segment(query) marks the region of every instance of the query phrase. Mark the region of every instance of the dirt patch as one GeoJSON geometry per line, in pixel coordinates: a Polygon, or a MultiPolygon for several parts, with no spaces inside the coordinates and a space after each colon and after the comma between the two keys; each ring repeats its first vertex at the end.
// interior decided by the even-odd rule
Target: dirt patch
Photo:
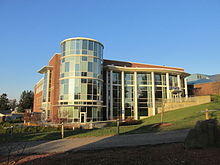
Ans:
{"type": "Polygon", "coordinates": [[[98,165],[123,164],[130,165],[137,164],[142,165],[142,164],[165,165],[197,165],[195,164],[204,165],[220,165],[220,159],[219,155],[220,151],[220,148],[216,148],[198,149],[188,150],[184,149],[183,143],[175,143],[173,144],[167,144],[152,146],[129,147],[123,148],[116,148],[101,150],[89,151],[69,152],[53,155],[49,154],[45,155],[32,155],[23,157],[17,164],[22,164],[43,165],[47,164],[57,165],[62,164],[69,165],[73,164],[76,165],[80,165],[84,164],[93,165],[100,164],[98,165]]]}
{"type": "Polygon", "coordinates": [[[155,129],[156,127],[158,129],[164,127],[172,126],[174,124],[170,123],[157,123],[150,126],[155,129]]]}
{"type": "Polygon", "coordinates": [[[161,123],[160,125],[161,127],[165,127],[173,125],[172,123],[161,123]]]}

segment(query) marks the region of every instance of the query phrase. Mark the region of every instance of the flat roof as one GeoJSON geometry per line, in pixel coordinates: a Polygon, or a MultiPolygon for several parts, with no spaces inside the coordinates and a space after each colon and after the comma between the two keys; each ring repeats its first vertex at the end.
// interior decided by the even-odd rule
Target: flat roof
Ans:
{"type": "Polygon", "coordinates": [[[145,67],[146,68],[138,67],[128,67],[118,66],[110,65],[106,65],[105,68],[107,68],[111,70],[120,71],[135,72],[133,71],[144,72],[155,72],[170,73],[177,75],[178,74],[186,76],[189,76],[190,74],[180,70],[171,69],[167,68],[152,68],[154,67],[149,68],[145,67]]]}
{"type": "Polygon", "coordinates": [[[165,66],[158,65],[146,64],[133,62],[121,61],[112,60],[104,59],[103,62],[104,66],[110,65],[124,67],[140,68],[152,68],[167,69],[182,71],[184,71],[184,69],[182,68],[173,67],[165,66]]]}

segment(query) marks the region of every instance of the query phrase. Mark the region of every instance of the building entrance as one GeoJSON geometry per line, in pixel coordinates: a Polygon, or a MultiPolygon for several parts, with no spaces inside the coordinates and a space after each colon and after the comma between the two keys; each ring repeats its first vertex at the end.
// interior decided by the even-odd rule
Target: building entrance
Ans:
{"type": "Polygon", "coordinates": [[[80,112],[80,121],[81,123],[85,123],[86,122],[87,114],[86,112],[80,112]]]}

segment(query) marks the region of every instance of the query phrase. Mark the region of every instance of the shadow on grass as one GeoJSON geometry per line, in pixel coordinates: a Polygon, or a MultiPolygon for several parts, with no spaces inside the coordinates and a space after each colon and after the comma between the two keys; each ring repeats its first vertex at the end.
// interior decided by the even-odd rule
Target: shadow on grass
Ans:
{"type": "MultiPolygon", "coordinates": [[[[38,141],[42,140],[43,141],[56,140],[61,139],[61,131],[52,131],[50,132],[45,132],[27,133],[29,132],[23,133],[14,133],[10,134],[6,133],[0,133],[0,144],[11,143],[16,142],[33,141],[38,141]]],[[[64,135],[66,137],[72,136],[80,134],[85,133],[96,130],[97,129],[77,129],[75,130],[65,130],[64,135]]]]}
{"type": "MultiPolygon", "coordinates": [[[[6,157],[13,157],[12,155],[19,157],[24,156],[23,151],[25,152],[29,150],[30,148],[46,143],[50,141],[61,139],[61,132],[59,131],[52,131],[54,132],[50,132],[30,133],[21,133],[5,134],[1,133],[0,136],[0,164],[8,158],[6,157]]],[[[67,137],[83,133],[91,131],[92,130],[86,130],[81,129],[77,130],[65,130],[65,137],[67,137]]]]}
{"type": "Polygon", "coordinates": [[[130,131],[128,131],[124,133],[120,133],[120,135],[133,134],[149,133],[157,132],[160,131],[160,125],[159,123],[155,123],[155,124],[144,125],[135,129],[134,129],[130,131]]]}

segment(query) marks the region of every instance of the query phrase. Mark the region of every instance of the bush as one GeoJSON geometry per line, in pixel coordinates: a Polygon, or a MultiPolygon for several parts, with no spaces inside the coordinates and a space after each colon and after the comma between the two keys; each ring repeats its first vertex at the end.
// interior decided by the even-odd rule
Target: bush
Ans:
{"type": "Polygon", "coordinates": [[[15,119],[8,122],[12,123],[23,123],[23,120],[21,119],[15,119]]]}
{"type": "Polygon", "coordinates": [[[60,128],[48,126],[47,127],[41,126],[31,126],[17,125],[7,122],[3,122],[5,123],[0,123],[0,133],[6,133],[8,132],[10,128],[9,127],[13,126],[13,133],[35,133],[50,132],[59,131],[60,129],[60,128]],[[8,127],[8,129],[5,128],[8,127]]]}
{"type": "Polygon", "coordinates": [[[119,125],[125,126],[128,125],[133,125],[140,124],[143,122],[140,120],[134,120],[133,118],[129,117],[124,121],[124,122],[119,125]]]}
{"type": "Polygon", "coordinates": [[[216,95],[212,95],[211,97],[211,101],[218,103],[220,103],[220,96],[216,95]]]}

